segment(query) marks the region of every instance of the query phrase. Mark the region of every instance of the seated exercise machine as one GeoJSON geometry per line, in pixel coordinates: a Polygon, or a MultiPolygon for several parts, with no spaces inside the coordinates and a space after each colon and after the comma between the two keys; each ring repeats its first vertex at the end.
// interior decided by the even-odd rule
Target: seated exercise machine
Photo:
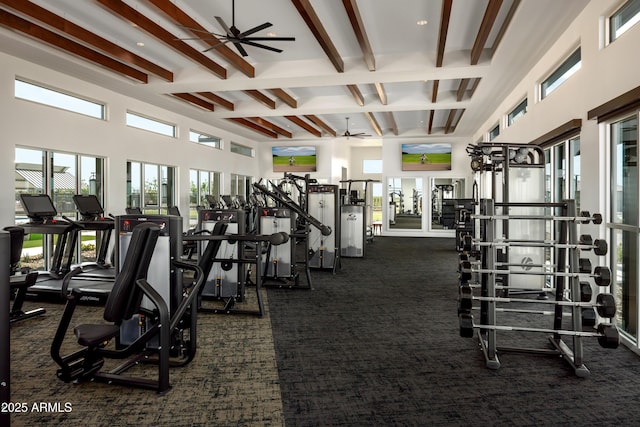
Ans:
{"type": "Polygon", "coordinates": [[[172,268],[195,270],[195,280],[190,285],[174,289],[173,295],[180,295],[181,299],[175,307],[147,279],[159,241],[166,232],[156,217],[155,221],[132,221],[128,219],[121,220],[124,233],[130,233],[127,250],[112,290],[105,305],[104,318],[109,324],[82,324],[75,327],[74,332],[78,343],[82,348],[66,356],[60,355],[60,351],[79,299],[78,290],[68,291],[67,284],[78,268],[65,277],[62,293],[66,301],[65,309],[51,346],[51,356],[60,367],[57,371],[57,377],[66,382],[80,382],[92,380],[126,385],[154,390],[161,394],[170,390],[169,371],[170,366],[183,366],[189,363],[195,355],[196,328],[197,322],[194,303],[204,279],[201,269],[197,266],[175,260],[171,262],[172,268]],[[123,373],[139,363],[153,364],[158,366],[157,380],[128,376],[123,373]],[[101,372],[105,358],[125,359],[123,363],[107,372],[101,372]],[[184,342],[184,335],[187,331],[190,342],[184,342]],[[115,340],[115,348],[109,348],[109,343],[115,340]],[[134,332],[134,324],[140,327],[134,332]]]}
{"type": "Polygon", "coordinates": [[[11,293],[14,294],[14,302],[10,311],[10,323],[12,323],[42,315],[47,311],[43,308],[39,308],[24,312],[22,307],[27,295],[29,288],[35,284],[38,276],[37,272],[31,272],[27,270],[21,271],[19,265],[24,237],[24,229],[16,226],[12,226],[3,228],[10,234],[10,255],[9,272],[10,274],[9,281],[11,293]]]}

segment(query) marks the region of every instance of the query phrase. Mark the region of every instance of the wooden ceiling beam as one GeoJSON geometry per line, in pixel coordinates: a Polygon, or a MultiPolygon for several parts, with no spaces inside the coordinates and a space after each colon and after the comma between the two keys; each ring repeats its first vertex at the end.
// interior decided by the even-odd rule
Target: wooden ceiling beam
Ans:
{"type": "Polygon", "coordinates": [[[449,26],[453,0],[442,0],[442,8],[440,26],[438,39],[438,43],[436,63],[436,67],[442,67],[448,30],[449,26]]]}
{"type": "Polygon", "coordinates": [[[460,112],[455,120],[454,125],[453,123],[452,131],[455,131],[457,127],[460,122],[462,117],[466,110],[467,109],[460,109],[459,112],[460,112]]]}
{"type": "Polygon", "coordinates": [[[148,75],[128,65],[122,63],[114,59],[99,52],[93,50],[81,44],[57,34],[36,24],[32,23],[5,10],[0,9],[0,24],[63,50],[71,54],[94,63],[107,69],[135,80],[144,83],[148,83],[148,75]]]}
{"type": "Polygon", "coordinates": [[[478,63],[498,14],[500,10],[503,0],[489,0],[486,10],[472,49],[470,57],[470,64],[475,65],[478,63]]]}
{"type": "Polygon", "coordinates": [[[201,98],[190,93],[171,93],[171,95],[186,102],[208,111],[214,111],[214,105],[211,103],[206,101],[201,98]]]}
{"type": "Polygon", "coordinates": [[[227,72],[226,69],[177,37],[121,0],[95,0],[99,3],[118,16],[144,30],[161,41],[174,49],[181,54],[200,64],[211,71],[222,79],[226,79],[227,72]]]}
{"type": "Polygon", "coordinates": [[[249,90],[243,90],[243,94],[244,93],[271,109],[275,109],[276,105],[275,100],[268,97],[258,90],[251,89],[249,90]]]}
{"type": "Polygon", "coordinates": [[[297,116],[288,115],[284,117],[286,118],[292,122],[299,126],[308,132],[312,134],[317,137],[321,137],[321,132],[297,116]]]}
{"type": "Polygon", "coordinates": [[[472,98],[475,93],[475,92],[477,89],[481,80],[481,78],[476,78],[470,90],[470,98],[472,98]]]}
{"type": "Polygon", "coordinates": [[[352,95],[357,104],[364,107],[364,98],[362,94],[357,85],[348,85],[346,86],[352,95]]]}
{"type": "Polygon", "coordinates": [[[0,4],[4,4],[12,9],[37,20],[70,36],[82,42],[92,46],[120,61],[142,69],[167,81],[173,82],[173,72],[162,67],[125,49],[120,46],[89,31],[27,0],[0,0],[0,4]]]}
{"type": "Polygon", "coordinates": [[[248,117],[248,119],[262,126],[279,134],[288,138],[292,138],[292,133],[283,128],[282,128],[271,122],[267,120],[260,117],[248,117]]]}
{"type": "Polygon", "coordinates": [[[385,117],[388,125],[394,135],[397,136],[399,135],[398,127],[393,114],[392,112],[384,112],[385,117]]]}
{"type": "Polygon", "coordinates": [[[457,92],[456,100],[459,102],[463,100],[467,89],[471,80],[468,78],[463,78],[460,82],[457,92]]]}
{"type": "Polygon", "coordinates": [[[494,55],[497,49],[504,37],[505,33],[512,21],[513,17],[521,2],[521,0],[514,0],[497,35],[493,43],[492,50],[492,56],[494,55]]]}
{"type": "Polygon", "coordinates": [[[331,135],[331,136],[336,137],[337,135],[336,131],[332,128],[325,122],[318,117],[314,115],[304,115],[305,119],[306,118],[319,127],[324,130],[331,135]]]}
{"type": "Polygon", "coordinates": [[[386,92],[382,83],[374,83],[374,86],[376,90],[376,92],[382,105],[387,105],[388,101],[386,92]]]}
{"type": "MultiPolygon", "coordinates": [[[[208,33],[209,31],[169,0],[147,0],[173,20],[190,32],[196,37],[202,37],[204,33],[208,33]]],[[[208,35],[202,41],[212,47],[217,46],[213,52],[221,56],[237,69],[249,77],[255,77],[255,68],[241,56],[224,44],[218,44],[221,42],[212,34],[208,35]]]]}
{"type": "Polygon", "coordinates": [[[283,89],[277,88],[272,88],[274,89],[269,89],[267,90],[286,104],[293,108],[297,108],[297,100],[290,95],[285,91],[283,89]]]}
{"type": "Polygon", "coordinates": [[[337,71],[341,73],[344,72],[344,62],[312,6],[309,0],[291,0],[312,33],[337,71]]]}
{"type": "Polygon", "coordinates": [[[265,128],[251,121],[244,118],[226,118],[230,121],[236,123],[245,127],[274,139],[278,139],[278,134],[275,132],[265,128]]]}
{"type": "Polygon", "coordinates": [[[343,4],[358,42],[362,51],[364,60],[370,72],[376,70],[375,57],[372,50],[357,4],[356,0],[343,0],[343,4]]]}
{"type": "Polygon", "coordinates": [[[434,80],[433,83],[432,95],[431,100],[432,103],[436,103],[437,101],[439,85],[439,80],[434,80]]]}
{"type": "Polygon", "coordinates": [[[382,136],[382,130],[379,124],[371,112],[365,112],[365,115],[374,129],[376,133],[378,136],[382,136]]]}
{"type": "Polygon", "coordinates": [[[234,111],[234,104],[231,102],[211,92],[196,92],[196,94],[209,100],[215,104],[219,105],[231,111],[234,111]]]}
{"type": "Polygon", "coordinates": [[[456,109],[451,109],[450,111],[449,109],[449,114],[447,120],[445,124],[444,133],[447,134],[451,132],[453,123],[458,110],[456,109]]]}
{"type": "Polygon", "coordinates": [[[428,134],[431,134],[433,129],[433,124],[434,120],[435,110],[430,110],[428,122],[428,126],[427,130],[428,134]]]}

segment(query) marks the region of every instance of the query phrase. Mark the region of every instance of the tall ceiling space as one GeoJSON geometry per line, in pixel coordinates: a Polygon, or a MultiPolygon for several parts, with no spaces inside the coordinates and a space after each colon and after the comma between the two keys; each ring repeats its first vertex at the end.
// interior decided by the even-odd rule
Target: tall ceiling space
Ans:
{"type": "Polygon", "coordinates": [[[213,0],[0,0],[0,50],[13,55],[257,141],[283,142],[341,137],[347,130],[347,118],[350,133],[364,133],[380,144],[385,138],[412,139],[446,135],[471,138],[510,91],[587,4],[586,0],[213,0]]]}

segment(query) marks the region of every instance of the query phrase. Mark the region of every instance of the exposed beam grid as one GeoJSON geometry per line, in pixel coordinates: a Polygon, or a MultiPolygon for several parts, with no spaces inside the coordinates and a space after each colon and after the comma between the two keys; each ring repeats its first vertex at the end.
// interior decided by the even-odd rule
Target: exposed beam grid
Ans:
{"type": "Polygon", "coordinates": [[[462,117],[466,110],[464,109],[460,109],[457,117],[454,122],[452,131],[455,131],[462,117]]]}
{"type": "Polygon", "coordinates": [[[235,107],[233,103],[211,92],[196,92],[196,94],[207,99],[211,101],[215,104],[219,105],[233,112],[235,107]]]}
{"type": "Polygon", "coordinates": [[[171,95],[186,102],[203,109],[209,111],[214,111],[214,106],[213,104],[202,99],[190,93],[172,93],[171,95]]]}
{"type": "Polygon", "coordinates": [[[258,90],[252,89],[250,90],[245,90],[242,92],[253,98],[257,101],[261,103],[271,109],[275,109],[276,105],[275,100],[272,99],[268,97],[258,90]]]}
{"type": "Polygon", "coordinates": [[[343,0],[343,4],[348,16],[353,30],[363,53],[364,60],[370,72],[376,70],[375,58],[359,11],[356,0],[343,0]]]}
{"type": "Polygon", "coordinates": [[[202,41],[212,47],[216,46],[215,50],[211,50],[225,59],[233,66],[249,77],[255,77],[255,68],[243,58],[227,46],[223,44],[211,33],[186,13],[169,0],[147,0],[180,25],[197,37],[205,36],[202,41]]]}
{"type": "Polygon", "coordinates": [[[358,105],[363,106],[364,106],[364,97],[361,92],[357,86],[358,85],[346,85],[351,94],[358,105]]]}
{"type": "Polygon", "coordinates": [[[269,137],[276,139],[278,138],[278,134],[268,129],[262,127],[253,122],[250,121],[244,118],[227,118],[227,120],[234,122],[269,137]]]}
{"type": "Polygon", "coordinates": [[[10,12],[0,9],[0,24],[28,35],[65,51],[71,54],[87,60],[112,71],[143,83],[148,83],[148,75],[132,67],[115,60],[114,59],[55,33],[10,13],[10,12]]]}
{"type": "Polygon", "coordinates": [[[309,0],[292,0],[292,2],[318,42],[338,72],[344,72],[344,62],[321,22],[315,11],[311,5],[309,0]]]}
{"type": "Polygon", "coordinates": [[[321,137],[321,132],[300,118],[301,117],[288,115],[285,118],[317,137],[321,137]]]}
{"type": "Polygon", "coordinates": [[[374,83],[374,87],[382,105],[387,105],[388,101],[387,97],[386,92],[382,83],[374,83]]]}
{"type": "Polygon", "coordinates": [[[438,42],[436,65],[436,67],[442,67],[448,30],[449,26],[453,0],[443,0],[442,5],[442,9],[438,42]]]}
{"type": "Polygon", "coordinates": [[[125,49],[120,46],[89,31],[27,0],[0,0],[0,3],[5,5],[23,14],[31,17],[76,39],[80,41],[96,48],[116,59],[147,71],[169,82],[173,82],[173,73],[170,71],[136,54],[125,49]]]}
{"type": "Polygon", "coordinates": [[[470,62],[471,65],[477,65],[485,46],[502,4],[503,0],[489,0],[486,10],[473,47],[471,51],[470,62]]]}
{"type": "Polygon", "coordinates": [[[278,98],[286,104],[293,108],[297,108],[297,100],[290,95],[285,91],[282,89],[278,88],[274,88],[272,89],[268,89],[269,92],[278,98]]]}
{"type": "Polygon", "coordinates": [[[313,123],[321,128],[334,137],[337,135],[336,131],[332,128],[326,123],[318,117],[314,115],[304,115],[304,117],[311,121],[313,123]]]}
{"type": "Polygon", "coordinates": [[[221,78],[226,79],[227,70],[217,63],[190,46],[168,31],[122,1],[120,0],[95,0],[99,3],[123,19],[135,25],[174,49],[181,54],[189,58],[205,67],[221,78]]]}
{"type": "Polygon", "coordinates": [[[248,117],[249,120],[253,121],[259,125],[264,127],[277,133],[288,138],[292,138],[292,133],[281,127],[267,120],[260,117],[248,117]]]}
{"type": "Polygon", "coordinates": [[[365,115],[378,136],[382,136],[383,135],[382,130],[380,126],[375,118],[371,112],[365,112],[365,115]]]}

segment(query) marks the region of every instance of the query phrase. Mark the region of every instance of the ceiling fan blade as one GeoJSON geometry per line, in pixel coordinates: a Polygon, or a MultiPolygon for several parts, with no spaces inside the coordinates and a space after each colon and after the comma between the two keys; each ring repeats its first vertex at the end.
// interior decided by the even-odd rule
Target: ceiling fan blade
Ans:
{"type": "Polygon", "coordinates": [[[255,33],[264,29],[272,26],[271,22],[267,22],[253,28],[239,34],[238,37],[241,38],[255,33]]]}
{"type": "Polygon", "coordinates": [[[244,40],[243,41],[247,40],[256,41],[295,41],[295,37],[246,37],[242,39],[244,40]]]}
{"type": "Polygon", "coordinates": [[[251,41],[241,40],[241,43],[252,46],[268,50],[279,53],[283,52],[281,51],[283,50],[268,46],[263,44],[255,43],[251,41]]]}
{"type": "Polygon", "coordinates": [[[216,19],[219,24],[224,30],[225,31],[227,36],[229,37],[233,37],[234,36],[230,29],[225,22],[221,17],[215,16],[214,18],[216,19]]]}
{"type": "Polygon", "coordinates": [[[248,54],[244,48],[242,47],[241,43],[237,41],[233,41],[233,43],[241,55],[244,57],[248,56],[248,54]]]}
{"type": "Polygon", "coordinates": [[[221,41],[213,46],[210,47],[202,51],[204,53],[216,49],[229,42],[231,41],[227,39],[228,40],[221,41]]]}

